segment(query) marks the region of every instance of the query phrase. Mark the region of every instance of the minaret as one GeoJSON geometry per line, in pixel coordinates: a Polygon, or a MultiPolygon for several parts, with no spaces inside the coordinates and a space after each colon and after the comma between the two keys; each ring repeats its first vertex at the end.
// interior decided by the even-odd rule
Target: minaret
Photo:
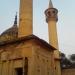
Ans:
{"type": "Polygon", "coordinates": [[[45,11],[46,19],[47,24],[48,22],[48,27],[49,37],[49,41],[50,45],[51,45],[57,49],[54,53],[54,57],[55,65],[55,75],[61,75],[60,66],[59,53],[58,42],[57,33],[57,29],[56,24],[58,20],[58,10],[57,9],[53,7],[52,1],[50,0],[48,9],[45,11]]]}
{"type": "Polygon", "coordinates": [[[46,19],[47,24],[48,23],[49,36],[49,43],[54,47],[57,49],[58,49],[58,45],[57,32],[56,23],[58,20],[58,15],[57,17],[58,11],[56,8],[54,8],[52,3],[51,0],[50,0],[49,4],[49,8],[45,11],[46,19]]]}
{"type": "Polygon", "coordinates": [[[33,23],[33,16],[32,12],[33,12],[32,6],[33,4],[33,0],[20,0],[20,12],[19,16],[20,14],[19,24],[18,37],[21,37],[31,35],[33,32],[33,28],[32,23],[33,25],[32,21],[33,23]]]}

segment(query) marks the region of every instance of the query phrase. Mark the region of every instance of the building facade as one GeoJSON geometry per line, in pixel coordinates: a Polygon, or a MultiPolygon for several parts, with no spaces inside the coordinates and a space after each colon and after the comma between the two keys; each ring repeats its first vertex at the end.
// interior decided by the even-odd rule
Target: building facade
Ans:
{"type": "Polygon", "coordinates": [[[53,58],[53,53],[55,49],[55,48],[51,46],[47,43],[44,41],[33,35],[29,36],[27,36],[16,40],[7,42],[3,44],[0,44],[0,75],[54,75],[54,64],[53,66],[54,61],[52,60],[53,58]]]}
{"type": "Polygon", "coordinates": [[[2,34],[0,37],[2,38],[0,43],[0,75],[61,75],[60,61],[59,52],[57,36],[56,23],[58,20],[58,15],[57,17],[58,11],[56,8],[54,8],[52,3],[51,0],[50,0],[49,4],[49,8],[45,11],[46,19],[47,24],[48,22],[49,38],[49,43],[46,42],[38,37],[34,35],[33,34],[33,10],[32,8],[33,4],[33,0],[20,0],[20,10],[19,17],[20,15],[19,22],[19,27],[17,27],[17,16],[15,16],[15,19],[13,27],[12,27],[4,32],[2,34]],[[7,37],[7,38],[5,37],[6,35],[7,37]],[[9,39],[8,37],[9,35],[9,39]]]}

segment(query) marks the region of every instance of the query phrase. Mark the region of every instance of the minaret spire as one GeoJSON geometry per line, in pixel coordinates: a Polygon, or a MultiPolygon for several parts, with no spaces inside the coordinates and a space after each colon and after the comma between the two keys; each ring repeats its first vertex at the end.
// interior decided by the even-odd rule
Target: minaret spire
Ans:
{"type": "Polygon", "coordinates": [[[14,25],[17,25],[17,11],[15,17],[14,25]]]}
{"type": "Polygon", "coordinates": [[[49,2],[49,8],[53,8],[53,4],[51,0],[49,2]]]}

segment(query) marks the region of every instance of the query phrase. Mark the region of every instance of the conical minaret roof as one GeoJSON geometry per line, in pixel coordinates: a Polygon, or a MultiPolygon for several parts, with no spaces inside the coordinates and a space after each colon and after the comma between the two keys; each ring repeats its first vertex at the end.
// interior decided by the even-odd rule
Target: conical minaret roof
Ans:
{"type": "Polygon", "coordinates": [[[49,8],[53,8],[53,4],[51,0],[49,2],[49,8]]]}

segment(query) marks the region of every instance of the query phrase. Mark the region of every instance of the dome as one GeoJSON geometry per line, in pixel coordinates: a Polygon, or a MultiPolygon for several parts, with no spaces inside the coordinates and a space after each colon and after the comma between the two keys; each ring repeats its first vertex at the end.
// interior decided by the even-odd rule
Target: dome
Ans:
{"type": "Polygon", "coordinates": [[[14,26],[10,28],[3,32],[0,36],[0,42],[8,41],[9,40],[13,40],[17,38],[18,38],[18,27],[16,26],[14,26]]]}
{"type": "Polygon", "coordinates": [[[15,17],[14,25],[10,28],[4,31],[0,36],[0,42],[11,40],[18,38],[18,33],[17,20],[17,14],[15,17]]]}
{"type": "Polygon", "coordinates": [[[16,25],[4,31],[1,35],[1,36],[6,35],[18,35],[18,27],[16,25]]]}

